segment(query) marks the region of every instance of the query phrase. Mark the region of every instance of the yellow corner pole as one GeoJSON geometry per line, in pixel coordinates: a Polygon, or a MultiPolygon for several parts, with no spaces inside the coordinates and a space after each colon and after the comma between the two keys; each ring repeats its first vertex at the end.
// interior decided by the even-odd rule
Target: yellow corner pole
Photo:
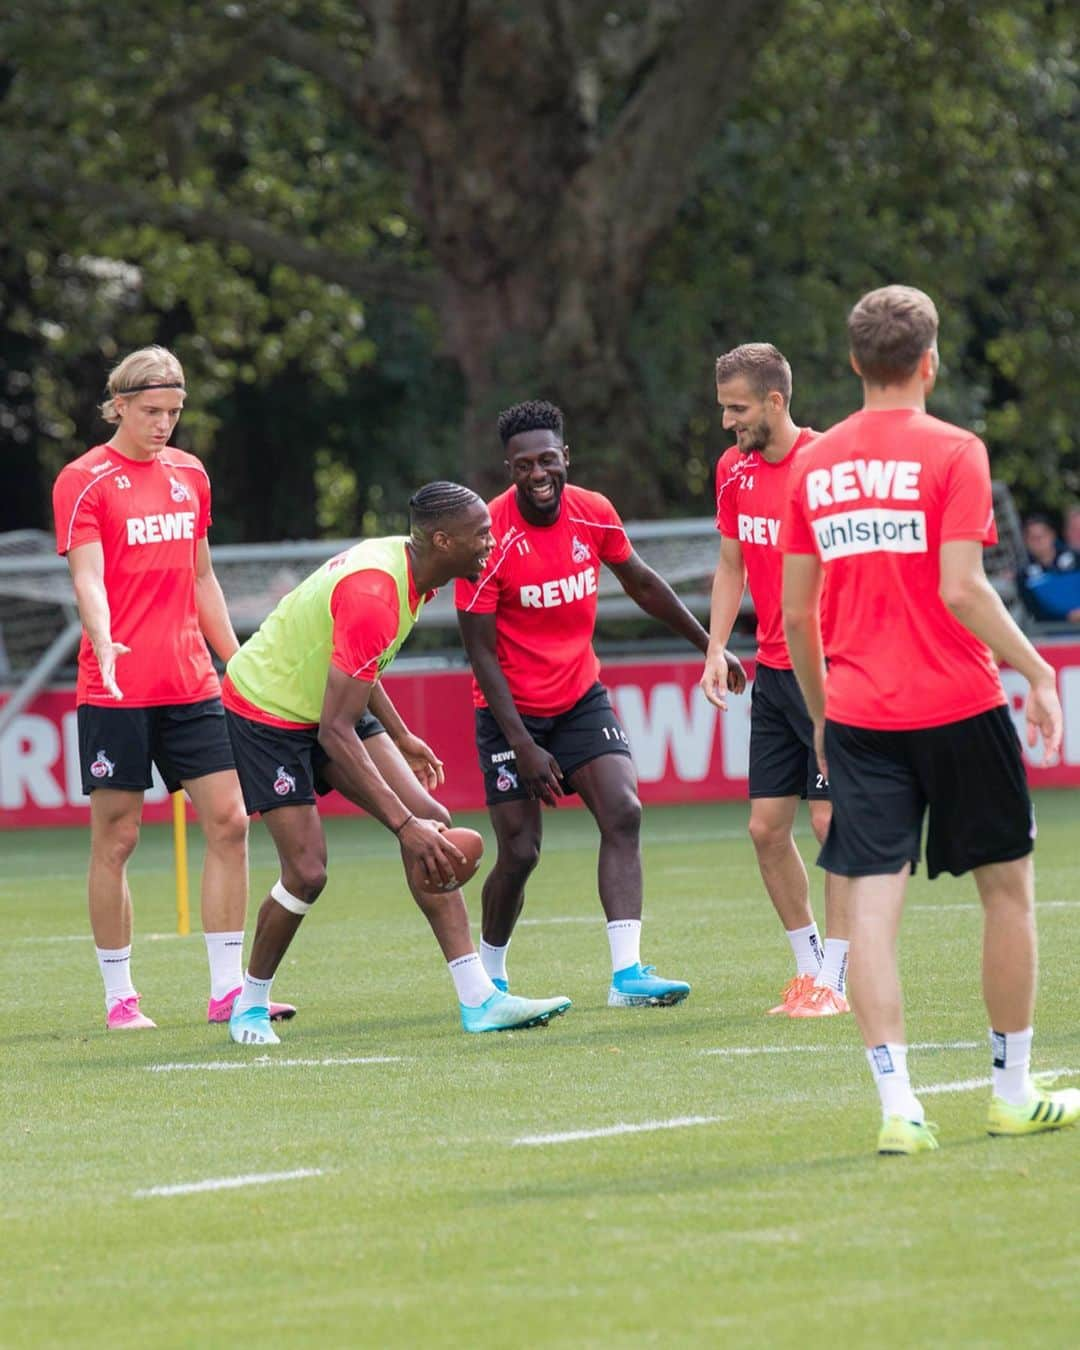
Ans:
{"type": "Polygon", "coordinates": [[[185,793],[181,790],[172,794],[173,810],[174,845],[177,921],[177,933],[182,936],[190,934],[190,922],[188,868],[185,793]]]}

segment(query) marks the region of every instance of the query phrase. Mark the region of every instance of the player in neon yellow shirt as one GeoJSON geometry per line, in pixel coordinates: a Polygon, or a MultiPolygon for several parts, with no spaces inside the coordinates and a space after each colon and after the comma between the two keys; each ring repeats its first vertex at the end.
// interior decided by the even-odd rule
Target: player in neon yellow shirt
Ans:
{"type": "MultiPolygon", "coordinates": [[[[404,760],[429,784],[441,777],[441,765],[427,746],[407,732],[378,682],[437,588],[458,577],[477,576],[493,546],[490,516],[484,502],[471,490],[452,483],[430,483],[410,500],[410,535],[363,541],[326,563],[288,594],[229,662],[222,695],[248,814],[262,813],[278,852],[282,873],[261,907],[242,992],[234,1007],[229,1031],[235,1042],[277,1044],[268,1015],[272,979],[299,926],[326,884],[326,840],[315,803],[316,793],[336,789],[398,835],[407,877],[426,876],[433,891],[453,879],[450,863],[462,855],[442,836],[450,818],[409,775],[396,772],[383,749],[376,758],[365,746],[377,714],[409,753],[404,760]]],[[[568,1009],[569,999],[522,999],[495,989],[476,953],[461,892],[431,894],[410,882],[410,889],[432,928],[455,982],[465,1031],[479,1032],[537,1025],[568,1009]]]]}

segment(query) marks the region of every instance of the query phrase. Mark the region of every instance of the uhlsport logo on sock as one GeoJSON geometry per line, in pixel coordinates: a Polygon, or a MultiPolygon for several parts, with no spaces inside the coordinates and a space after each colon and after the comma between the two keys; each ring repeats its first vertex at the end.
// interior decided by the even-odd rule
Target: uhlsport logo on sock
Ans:
{"type": "Polygon", "coordinates": [[[887,1074],[895,1072],[895,1066],[888,1046],[883,1044],[872,1048],[872,1054],[876,1070],[880,1074],[887,1074]]]}

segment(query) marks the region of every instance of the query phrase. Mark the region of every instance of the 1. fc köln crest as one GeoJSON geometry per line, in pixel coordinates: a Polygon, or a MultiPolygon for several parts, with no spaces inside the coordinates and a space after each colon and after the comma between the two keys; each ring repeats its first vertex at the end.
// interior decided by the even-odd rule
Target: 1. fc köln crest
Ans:
{"type": "Polygon", "coordinates": [[[579,540],[576,535],[572,537],[571,547],[572,553],[572,561],[575,563],[582,563],[588,560],[590,556],[590,551],[588,545],[579,540]]]}
{"type": "Polygon", "coordinates": [[[96,779],[112,778],[115,770],[115,764],[107,756],[104,750],[99,749],[94,760],[89,767],[90,775],[96,779]]]}

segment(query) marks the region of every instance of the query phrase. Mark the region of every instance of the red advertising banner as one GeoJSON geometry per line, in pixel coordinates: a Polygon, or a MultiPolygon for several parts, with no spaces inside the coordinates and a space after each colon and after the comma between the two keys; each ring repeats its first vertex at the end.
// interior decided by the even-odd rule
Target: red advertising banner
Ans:
{"type": "MultiPolygon", "coordinates": [[[[608,663],[602,673],[635,755],[643,802],[667,803],[741,798],[745,796],[749,731],[749,696],[731,697],[727,714],[718,714],[698,691],[699,658],[608,663]]],[[[15,719],[0,739],[0,829],[87,823],[88,800],[81,791],[73,688],[43,693],[15,719]]],[[[439,795],[451,811],[483,809],[483,794],[474,741],[469,675],[464,671],[403,673],[388,676],[387,688],[408,725],[437,751],[446,764],[446,785],[439,795]]],[[[1040,651],[1059,671],[1058,683],[1065,714],[1065,736],[1061,761],[1049,769],[1041,765],[1041,746],[1025,753],[1032,786],[1080,786],[1080,643],[1041,646],[1040,651]]],[[[1022,740],[1025,681],[1012,670],[1002,670],[1002,678],[1022,740]]],[[[146,798],[145,820],[169,820],[170,808],[164,787],[158,779],[146,798]]],[[[334,793],[320,804],[327,814],[349,813],[355,809],[334,793]]]]}

